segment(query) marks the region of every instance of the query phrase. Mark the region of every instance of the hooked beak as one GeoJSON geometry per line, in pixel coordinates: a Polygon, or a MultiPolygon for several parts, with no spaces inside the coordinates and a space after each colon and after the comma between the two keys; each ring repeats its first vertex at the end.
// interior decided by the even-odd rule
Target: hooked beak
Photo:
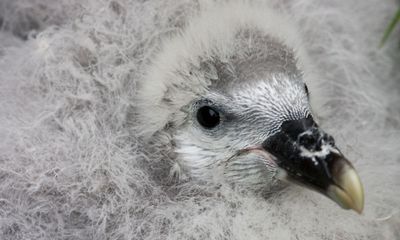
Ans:
{"type": "Polygon", "coordinates": [[[362,185],[359,176],[352,165],[342,154],[335,145],[333,138],[318,128],[317,124],[313,120],[311,116],[303,119],[287,121],[282,124],[280,131],[267,139],[263,144],[263,148],[275,157],[279,167],[284,173],[286,180],[302,185],[319,192],[327,196],[345,209],[352,209],[359,213],[362,212],[364,205],[364,194],[362,185]]]}

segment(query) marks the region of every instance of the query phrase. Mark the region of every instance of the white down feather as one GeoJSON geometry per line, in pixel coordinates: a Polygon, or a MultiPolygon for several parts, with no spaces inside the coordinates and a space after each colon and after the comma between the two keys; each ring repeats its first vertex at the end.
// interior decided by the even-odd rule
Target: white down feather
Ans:
{"type": "MultiPolygon", "coordinates": [[[[0,239],[400,239],[400,161],[399,143],[400,131],[399,84],[397,32],[382,50],[378,48],[380,38],[397,5],[394,1],[363,0],[344,1],[269,1],[274,8],[285,12],[304,43],[301,47],[308,55],[310,90],[316,96],[312,103],[322,125],[335,136],[339,146],[354,163],[364,183],[366,199],[365,213],[361,216],[341,209],[318,194],[295,187],[291,187],[267,200],[236,192],[227,187],[211,192],[191,181],[176,183],[170,181],[168,158],[161,147],[147,153],[138,133],[151,132],[147,126],[138,124],[136,94],[137,84],[147,76],[146,71],[165,39],[180,33],[200,11],[212,8],[214,1],[164,0],[143,1],[113,0],[60,1],[38,0],[0,1],[0,89],[0,239]]],[[[155,112],[151,112],[152,127],[161,127],[164,120],[155,112]]],[[[262,12],[265,6],[263,1],[253,1],[262,12]]]]}

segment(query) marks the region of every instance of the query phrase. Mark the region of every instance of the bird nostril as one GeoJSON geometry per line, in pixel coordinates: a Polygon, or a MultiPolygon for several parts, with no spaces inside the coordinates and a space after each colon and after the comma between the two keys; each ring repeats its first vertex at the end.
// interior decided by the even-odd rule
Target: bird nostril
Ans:
{"type": "Polygon", "coordinates": [[[311,134],[306,133],[299,135],[298,141],[299,145],[304,147],[308,149],[314,148],[316,144],[317,140],[315,136],[311,134]]]}
{"type": "Polygon", "coordinates": [[[332,136],[329,135],[325,133],[323,133],[311,131],[312,132],[305,132],[299,135],[297,141],[298,145],[304,147],[309,150],[316,151],[320,151],[322,146],[325,145],[329,145],[334,146],[335,142],[332,136]]]}

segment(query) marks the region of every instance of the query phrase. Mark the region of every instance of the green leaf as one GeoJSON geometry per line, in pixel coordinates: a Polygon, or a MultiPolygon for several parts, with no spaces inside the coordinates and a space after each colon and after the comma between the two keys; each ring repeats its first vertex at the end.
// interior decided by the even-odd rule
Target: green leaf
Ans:
{"type": "Polygon", "coordinates": [[[386,29],[384,33],[384,35],[382,39],[381,38],[380,47],[382,47],[383,46],[389,37],[390,35],[393,31],[395,27],[398,23],[400,20],[400,8],[399,8],[396,13],[396,14],[392,20],[391,21],[389,25],[386,29]]]}

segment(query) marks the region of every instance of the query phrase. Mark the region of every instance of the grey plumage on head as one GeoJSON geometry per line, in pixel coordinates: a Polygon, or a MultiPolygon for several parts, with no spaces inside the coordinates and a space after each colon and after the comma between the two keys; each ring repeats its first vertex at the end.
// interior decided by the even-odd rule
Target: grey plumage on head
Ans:
{"type": "MultiPolygon", "coordinates": [[[[196,152],[189,153],[184,149],[189,148],[193,150],[189,145],[183,147],[178,139],[180,134],[193,132],[191,138],[200,140],[207,135],[196,127],[196,121],[192,113],[199,102],[212,99],[233,116],[240,118],[243,124],[250,124],[246,130],[243,125],[231,126],[231,132],[226,132],[230,129],[223,129],[213,138],[203,140],[207,143],[225,149],[230,142],[216,141],[224,136],[234,135],[249,132],[257,120],[249,121],[245,118],[255,118],[247,113],[257,109],[261,112],[269,113],[271,131],[279,125],[279,119],[288,118],[290,114],[306,115],[308,111],[307,101],[297,105],[284,105],[285,101],[295,101],[296,93],[305,97],[302,76],[304,69],[300,70],[296,57],[304,55],[299,48],[295,29],[286,21],[285,17],[271,11],[259,10],[247,4],[238,3],[221,5],[214,9],[202,13],[198,18],[192,19],[182,34],[165,41],[162,48],[147,71],[148,75],[141,85],[138,99],[144,132],[146,139],[155,133],[166,132],[179,144],[172,151],[182,152],[175,158],[178,169],[195,170],[190,164],[200,164],[195,175],[208,175],[205,166],[212,167],[212,163],[207,161],[219,161],[205,158],[199,161],[186,161],[185,157],[196,156],[196,152]],[[275,111],[268,110],[268,105],[275,105],[275,111]],[[289,107],[297,107],[296,111],[287,111],[289,107]],[[241,131],[236,127],[242,127],[241,131]],[[218,142],[223,145],[217,146],[218,142]],[[264,24],[269,22],[275,24],[264,24]]],[[[253,141],[270,133],[265,132],[260,136],[249,136],[253,141]]],[[[263,117],[258,120],[261,124],[265,124],[263,117]]],[[[186,138],[184,142],[191,144],[186,138]]]]}
{"type": "MultiPolygon", "coordinates": [[[[400,172],[398,143],[400,120],[398,85],[397,39],[394,35],[381,50],[375,47],[397,3],[393,1],[369,0],[340,1],[224,0],[85,0],[0,0],[0,239],[100,239],[177,240],[197,239],[234,240],[290,240],[399,239],[400,172]],[[324,157],[337,164],[341,153],[348,156],[360,174],[366,189],[366,203],[363,215],[343,210],[324,196],[292,183],[304,180],[304,185],[327,194],[341,196],[344,208],[346,195],[334,188],[325,189],[330,179],[319,168],[324,157]],[[334,135],[336,143],[321,128],[334,135]],[[311,177],[320,172],[315,183],[311,177]]],[[[348,176],[355,176],[342,158],[348,176]]],[[[350,186],[337,177],[338,184],[350,186]]]]}
{"type": "Polygon", "coordinates": [[[262,11],[247,4],[238,3],[234,4],[224,4],[211,11],[206,11],[196,19],[179,35],[165,42],[162,49],[148,70],[149,74],[140,88],[139,98],[141,118],[149,133],[144,133],[147,137],[167,133],[169,141],[173,142],[169,151],[174,153],[171,166],[171,174],[177,176],[185,175],[197,180],[219,184],[225,182],[242,186],[249,190],[265,192],[270,190],[281,180],[292,181],[306,185],[328,196],[345,208],[351,208],[359,212],[363,209],[363,190],[359,179],[352,166],[343,156],[335,145],[332,137],[320,130],[312,117],[309,102],[309,92],[303,77],[303,71],[307,71],[307,57],[301,50],[296,33],[283,15],[262,11]]]}
{"type": "Polygon", "coordinates": [[[300,44],[295,28],[289,22],[284,15],[279,15],[268,8],[258,9],[249,4],[243,3],[235,3],[233,4],[219,4],[212,9],[205,11],[199,16],[191,20],[185,29],[180,35],[164,40],[160,52],[155,56],[147,70],[147,76],[141,83],[138,99],[141,110],[141,117],[144,128],[143,136],[148,137],[171,121],[181,122],[184,115],[179,114],[181,108],[198,96],[218,87],[227,89],[235,84],[239,84],[243,77],[258,81],[260,77],[283,74],[297,76],[308,72],[307,56],[300,44]],[[172,119],[171,115],[177,115],[172,119]]]}

